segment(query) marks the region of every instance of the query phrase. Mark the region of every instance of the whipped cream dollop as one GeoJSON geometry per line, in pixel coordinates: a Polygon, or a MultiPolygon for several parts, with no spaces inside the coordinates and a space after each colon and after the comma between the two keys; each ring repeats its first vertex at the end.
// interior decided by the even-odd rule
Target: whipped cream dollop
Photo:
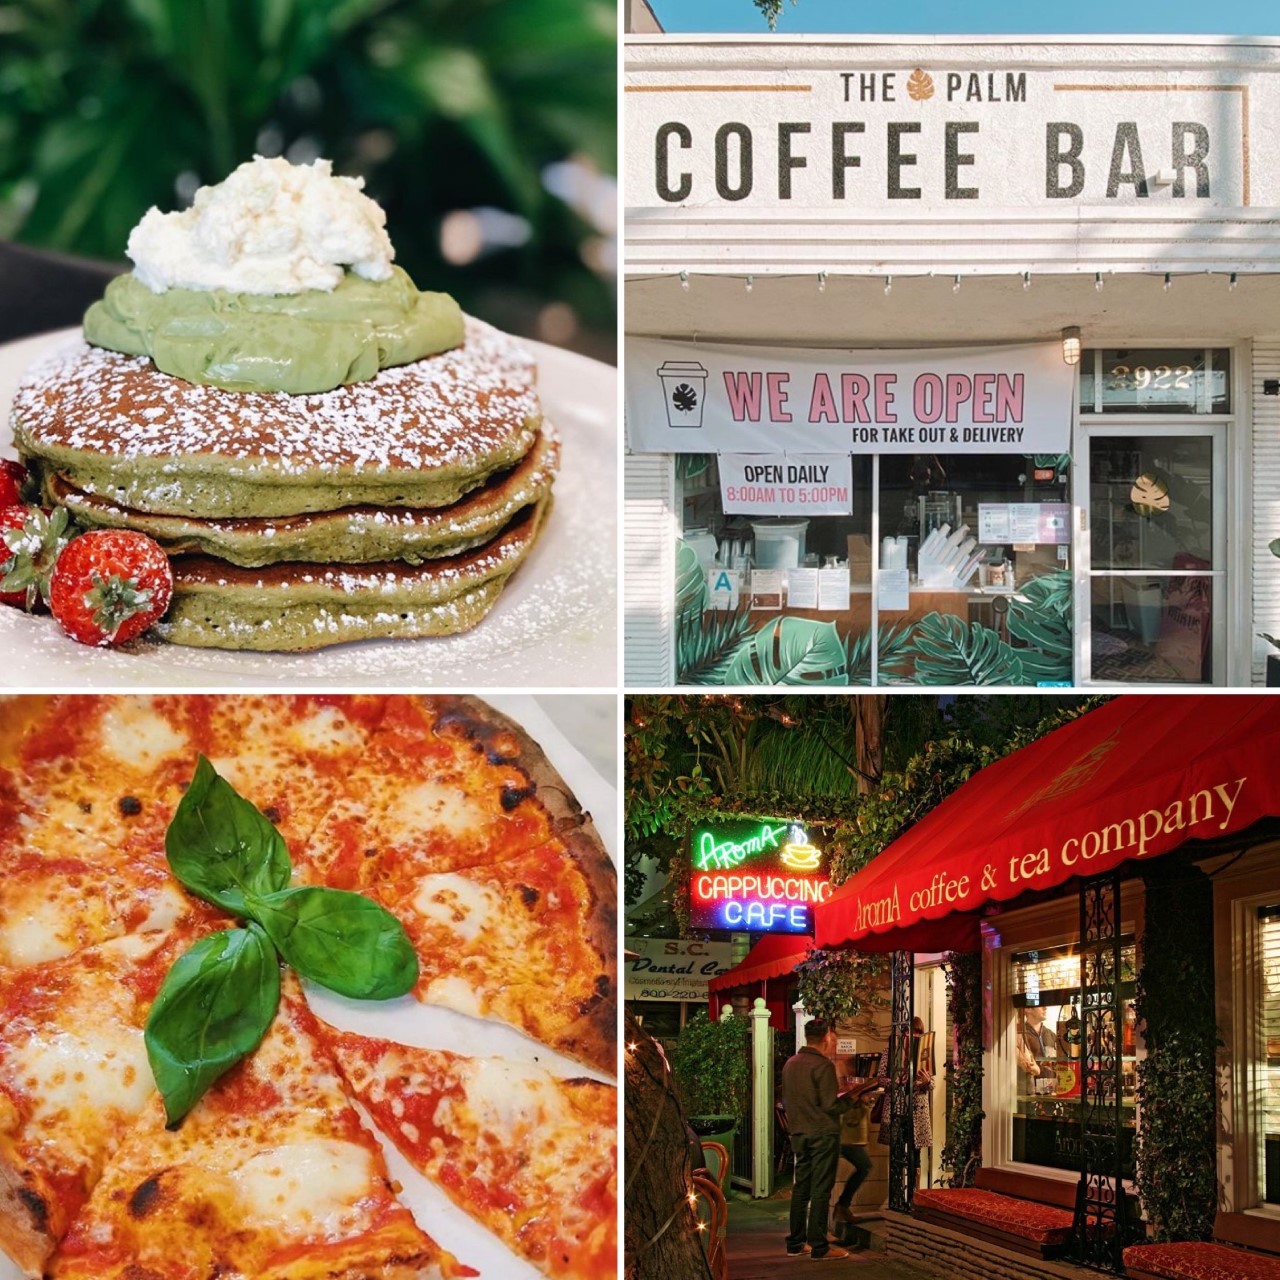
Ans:
{"type": "Polygon", "coordinates": [[[309,165],[294,165],[283,159],[256,156],[233,171],[220,185],[199,188],[191,208],[170,214],[151,207],[130,235],[126,252],[135,265],[133,276],[155,294],[174,288],[269,295],[335,289],[348,267],[355,275],[374,282],[390,279],[395,251],[386,232],[384,211],[362,191],[364,179],[333,176],[331,161],[319,159],[309,165]]]}

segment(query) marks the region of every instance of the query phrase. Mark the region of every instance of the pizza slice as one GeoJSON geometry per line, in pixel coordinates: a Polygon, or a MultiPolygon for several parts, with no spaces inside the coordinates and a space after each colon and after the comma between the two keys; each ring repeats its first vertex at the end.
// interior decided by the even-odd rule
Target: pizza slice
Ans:
{"type": "MultiPolygon", "coordinates": [[[[576,858],[558,841],[527,852],[515,853],[501,865],[429,873],[389,857],[379,867],[382,877],[364,890],[400,919],[419,956],[420,976],[414,993],[420,1000],[472,1016],[501,1020],[566,1055],[611,1075],[616,1073],[615,886],[607,860],[576,858]]],[[[594,852],[597,841],[583,832],[581,839],[594,852]]]]}
{"type": "Polygon", "coordinates": [[[191,932],[125,936],[34,969],[0,971],[0,1126],[0,1245],[29,1276],[40,1276],[46,1260],[96,1182],[103,1165],[121,1135],[155,1093],[143,1039],[146,1016],[170,965],[192,940],[191,932]]]}
{"type": "Polygon", "coordinates": [[[507,1021],[539,1041],[609,1074],[616,1072],[616,872],[593,824],[533,740],[512,722],[474,698],[395,699],[377,726],[370,753],[353,776],[349,800],[333,809],[300,852],[301,877],[369,894],[399,917],[419,953],[421,976],[416,993],[421,1000],[474,1016],[507,1021]]]}
{"type": "Polygon", "coordinates": [[[361,1102],[384,1132],[416,1167],[512,1249],[555,1280],[608,1280],[616,1275],[617,1142],[616,1089],[591,1079],[558,1079],[539,1067],[493,1058],[469,1058],[445,1051],[419,1049],[325,1028],[338,1065],[361,1102]]]}
{"type": "Polygon", "coordinates": [[[67,1234],[48,1273],[52,1280],[193,1280],[216,1276],[279,1280],[443,1280],[477,1274],[444,1251],[421,1230],[393,1192],[381,1151],[353,1108],[295,980],[285,974],[279,1011],[261,1046],[218,1081],[175,1131],[167,1129],[159,1096],[152,1099],[104,1169],[102,1178],[67,1234]]]}

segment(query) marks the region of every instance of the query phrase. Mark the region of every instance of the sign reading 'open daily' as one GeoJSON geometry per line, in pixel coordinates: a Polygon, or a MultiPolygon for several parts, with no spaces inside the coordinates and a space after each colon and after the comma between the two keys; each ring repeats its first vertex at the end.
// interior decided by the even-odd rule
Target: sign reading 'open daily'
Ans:
{"type": "Polygon", "coordinates": [[[871,453],[1067,453],[1075,370],[1063,362],[1059,343],[944,350],[877,351],[785,350],[628,338],[626,354],[627,429],[631,449],[642,453],[871,453]]]}

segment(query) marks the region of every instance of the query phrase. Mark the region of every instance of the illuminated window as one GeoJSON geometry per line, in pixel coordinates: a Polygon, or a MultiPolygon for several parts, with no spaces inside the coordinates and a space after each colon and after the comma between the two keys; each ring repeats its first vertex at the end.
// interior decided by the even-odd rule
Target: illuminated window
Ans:
{"type": "MultiPolygon", "coordinates": [[[[1084,1049],[1080,996],[1080,957],[1074,944],[1016,953],[1012,958],[1012,992],[1008,1014],[1016,1068],[1013,1074],[1012,1155],[1014,1161],[1077,1172],[1081,1165],[1081,1061],[1084,1049]]],[[[1121,964],[1119,1045],[1122,1063],[1121,1145],[1125,1177],[1133,1177],[1138,1047],[1133,1006],[1135,949],[1131,938],[1122,947],[1121,964]]]]}

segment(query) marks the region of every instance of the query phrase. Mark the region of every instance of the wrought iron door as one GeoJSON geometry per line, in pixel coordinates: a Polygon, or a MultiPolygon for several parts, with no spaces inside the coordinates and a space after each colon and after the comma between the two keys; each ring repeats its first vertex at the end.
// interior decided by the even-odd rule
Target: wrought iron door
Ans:
{"type": "Polygon", "coordinates": [[[889,1172],[888,1207],[904,1213],[911,1209],[915,1181],[914,1100],[915,1055],[914,1048],[919,1042],[913,1039],[914,1004],[914,952],[898,951],[891,955],[891,1028],[888,1058],[889,1079],[887,1104],[889,1120],[889,1172]]]}

